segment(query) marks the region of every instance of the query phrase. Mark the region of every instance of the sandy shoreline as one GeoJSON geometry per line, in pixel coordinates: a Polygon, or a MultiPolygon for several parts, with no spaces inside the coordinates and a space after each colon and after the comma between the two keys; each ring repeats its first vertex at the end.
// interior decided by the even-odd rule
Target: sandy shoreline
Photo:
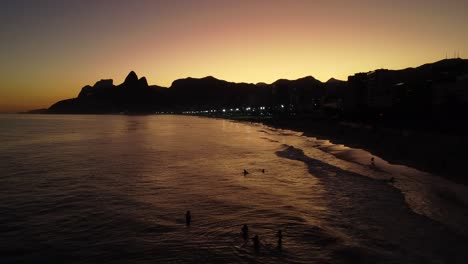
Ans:
{"type": "Polygon", "coordinates": [[[270,118],[270,119],[250,117],[236,117],[228,119],[240,121],[259,123],[275,128],[286,129],[302,133],[306,136],[329,140],[335,144],[342,144],[350,147],[363,149],[371,153],[384,159],[393,164],[405,165],[423,171],[440,176],[449,180],[466,185],[468,185],[468,177],[465,176],[466,168],[464,165],[465,149],[468,148],[468,142],[466,136],[458,136],[437,134],[421,131],[385,128],[374,128],[360,124],[325,120],[321,120],[281,118],[270,118]]]}

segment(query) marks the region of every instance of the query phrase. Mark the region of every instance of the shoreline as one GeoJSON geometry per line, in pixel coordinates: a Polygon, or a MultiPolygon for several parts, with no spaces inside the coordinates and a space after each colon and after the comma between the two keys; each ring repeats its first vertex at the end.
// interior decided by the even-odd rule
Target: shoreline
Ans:
{"type": "Polygon", "coordinates": [[[260,123],[274,128],[290,130],[301,133],[306,136],[329,140],[334,144],[341,144],[353,148],[362,149],[385,160],[389,163],[408,166],[424,172],[430,173],[459,184],[468,185],[468,176],[463,175],[468,171],[464,165],[465,149],[468,149],[468,137],[460,134],[444,134],[419,130],[401,129],[386,127],[373,127],[369,124],[343,121],[323,118],[315,116],[241,116],[209,115],[187,115],[209,118],[215,118],[243,122],[260,123]]]}
{"type": "Polygon", "coordinates": [[[286,129],[302,133],[306,136],[329,140],[334,144],[342,144],[349,147],[362,149],[382,158],[393,164],[409,166],[418,170],[430,173],[459,184],[468,185],[468,178],[464,174],[466,170],[464,163],[464,149],[468,149],[468,143],[466,137],[462,136],[447,135],[406,129],[384,128],[374,128],[369,125],[349,122],[311,118],[296,117],[278,118],[261,118],[253,116],[247,117],[230,117],[216,116],[216,117],[235,121],[259,123],[278,129],[286,129]]]}

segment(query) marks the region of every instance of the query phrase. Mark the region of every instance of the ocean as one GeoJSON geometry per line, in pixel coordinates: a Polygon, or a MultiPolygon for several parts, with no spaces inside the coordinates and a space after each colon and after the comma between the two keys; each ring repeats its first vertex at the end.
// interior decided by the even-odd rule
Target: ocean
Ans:
{"type": "Polygon", "coordinates": [[[257,124],[189,116],[154,115],[142,116],[110,115],[0,115],[0,263],[466,263],[468,259],[468,188],[428,173],[385,161],[363,150],[335,144],[327,140],[304,136],[299,132],[277,129],[257,124]],[[240,231],[245,223],[249,228],[249,239],[245,242],[240,231]],[[259,235],[260,248],[256,251],[250,238],[259,235]],[[191,224],[187,226],[185,220],[186,211],[191,211],[191,224]],[[281,248],[277,242],[279,229],[283,235],[281,248]]]}

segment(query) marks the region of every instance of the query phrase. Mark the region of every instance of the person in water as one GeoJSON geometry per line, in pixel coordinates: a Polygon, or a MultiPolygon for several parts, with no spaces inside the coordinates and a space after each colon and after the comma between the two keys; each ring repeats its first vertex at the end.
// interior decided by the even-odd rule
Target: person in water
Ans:
{"type": "Polygon", "coordinates": [[[265,169],[262,169],[262,173],[265,173],[265,169]]]}
{"type": "Polygon", "coordinates": [[[248,172],[245,168],[243,173],[245,177],[246,175],[250,173],[248,172]]]}
{"type": "Polygon", "coordinates": [[[254,248],[256,252],[259,252],[260,248],[260,243],[258,235],[255,235],[252,239],[254,244],[254,248]]]}
{"type": "Polygon", "coordinates": [[[244,224],[241,230],[244,241],[247,241],[248,237],[248,226],[245,224],[244,224]]]}
{"type": "Polygon", "coordinates": [[[186,226],[190,226],[191,222],[191,213],[192,212],[188,211],[186,213],[186,226]]]}
{"type": "Polygon", "coordinates": [[[282,247],[282,240],[283,236],[282,234],[282,230],[278,230],[277,236],[278,238],[278,248],[281,249],[282,247]]]}

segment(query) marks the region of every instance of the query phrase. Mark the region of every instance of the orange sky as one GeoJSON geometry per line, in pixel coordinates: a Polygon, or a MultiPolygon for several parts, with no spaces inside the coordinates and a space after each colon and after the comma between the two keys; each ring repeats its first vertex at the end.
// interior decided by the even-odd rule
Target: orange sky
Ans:
{"type": "Polygon", "coordinates": [[[465,13],[468,8],[468,0],[456,1],[415,0],[410,3],[402,0],[387,1],[369,0],[347,1],[328,0],[264,1],[258,0],[242,1],[203,0],[199,1],[127,1],[119,0],[109,1],[7,0],[0,12],[2,39],[0,43],[0,112],[9,112],[48,107],[58,100],[75,97],[83,86],[104,78],[113,78],[116,84],[121,83],[129,71],[134,70],[141,76],[146,76],[150,84],[168,86],[177,78],[213,76],[222,79],[239,82],[272,82],[280,78],[294,79],[310,75],[324,81],[332,77],[344,79],[352,73],[380,68],[399,69],[444,59],[447,52],[450,58],[457,50],[463,58],[468,52],[468,17],[465,13]]]}

